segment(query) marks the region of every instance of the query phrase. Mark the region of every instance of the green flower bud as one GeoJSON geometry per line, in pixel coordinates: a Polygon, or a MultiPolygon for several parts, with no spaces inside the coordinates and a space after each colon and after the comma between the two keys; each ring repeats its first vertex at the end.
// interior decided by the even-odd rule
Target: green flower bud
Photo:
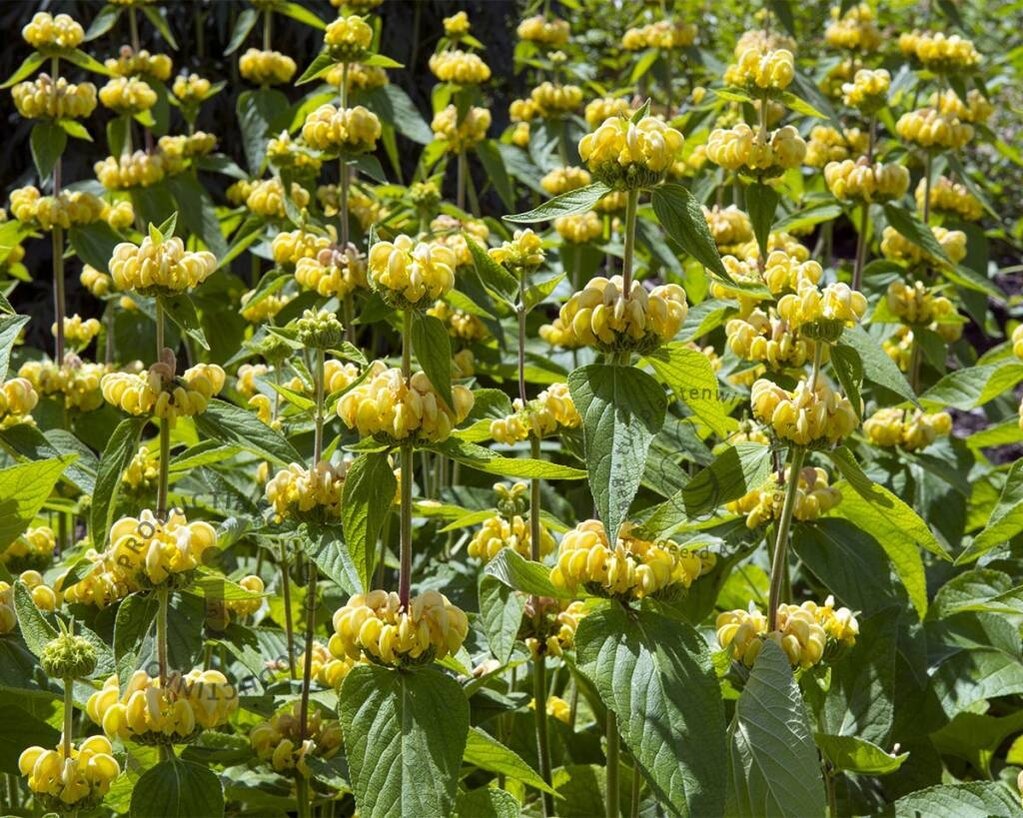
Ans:
{"type": "Polygon", "coordinates": [[[334,314],[324,310],[317,311],[311,310],[306,310],[301,318],[295,322],[298,340],[307,347],[315,349],[329,349],[339,346],[342,342],[344,329],[342,324],[334,314]]]}
{"type": "Polygon", "coordinates": [[[94,672],[97,662],[96,651],[92,644],[84,637],[65,632],[46,644],[40,657],[42,668],[49,677],[59,679],[80,679],[87,678],[94,672]]]}

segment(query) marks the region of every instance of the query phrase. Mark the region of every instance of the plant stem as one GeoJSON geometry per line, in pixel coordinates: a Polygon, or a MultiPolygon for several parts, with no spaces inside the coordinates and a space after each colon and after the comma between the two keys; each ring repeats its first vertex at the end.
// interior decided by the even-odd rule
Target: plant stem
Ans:
{"type": "Polygon", "coordinates": [[[465,152],[462,151],[457,154],[457,174],[456,179],[457,183],[456,190],[456,205],[458,209],[464,211],[465,207],[467,177],[467,158],[465,152]]]}
{"type": "Polygon", "coordinates": [[[619,814],[619,742],[616,713],[608,708],[606,724],[607,758],[606,783],[606,818],[618,818],[619,814]]]}
{"type": "Polygon", "coordinates": [[[161,418],[159,430],[159,473],[157,503],[157,518],[163,522],[167,516],[169,481],[169,464],[170,430],[168,418],[161,418]]]}
{"type": "Polygon", "coordinates": [[[925,225],[929,226],[930,208],[931,175],[932,163],[932,154],[928,151],[926,155],[924,174],[924,183],[925,183],[923,208],[922,213],[922,219],[925,225]]]}
{"type": "MultiPolygon", "coordinates": [[[[546,707],[547,699],[546,667],[545,654],[541,651],[533,662],[533,691],[538,754],[540,767],[540,773],[545,783],[551,784],[551,765],[546,707]]],[[[542,795],[543,816],[554,816],[553,795],[545,791],[542,795]]]]}
{"type": "Polygon", "coordinates": [[[314,638],[317,603],[316,595],[318,575],[315,561],[307,557],[306,615],[305,632],[305,648],[300,711],[300,731],[301,741],[307,739],[309,701],[311,684],[312,664],[312,651],[314,638]]]}
{"type": "MultiPolygon", "coordinates": [[[[64,362],[65,346],[64,321],[66,311],[65,298],[64,263],[64,252],[63,229],[54,225],[52,233],[53,268],[55,321],[56,325],[55,358],[54,363],[60,366],[64,362]]],[[[54,171],[55,182],[55,191],[59,182],[59,175],[57,169],[60,163],[59,159],[54,171]]]]}
{"type": "Polygon", "coordinates": [[[74,708],[73,697],[73,687],[74,679],[66,676],[63,680],[64,688],[64,703],[63,734],[62,738],[64,755],[65,759],[71,758],[74,708]]]}
{"type": "MultiPolygon", "coordinates": [[[[400,546],[399,597],[402,607],[407,610],[409,605],[411,584],[412,560],[412,493],[414,445],[409,439],[400,444],[400,546]]],[[[402,376],[407,386],[411,377],[411,331],[412,313],[407,308],[403,313],[402,354],[402,376]]]]}
{"type": "Polygon", "coordinates": [[[299,818],[308,818],[311,814],[309,799],[309,781],[305,776],[299,775],[296,781],[297,811],[299,818]]]}
{"type": "Polygon", "coordinates": [[[622,270],[623,290],[623,296],[628,300],[631,289],[633,266],[639,190],[629,190],[627,197],[624,244],[624,253],[622,270]]]}
{"type": "Polygon", "coordinates": [[[135,6],[133,6],[129,8],[129,21],[130,37],[133,51],[136,55],[140,48],[140,40],[136,12],[135,6]]]}
{"type": "Polygon", "coordinates": [[[814,355],[812,364],[811,375],[809,385],[811,390],[815,392],[820,372],[824,346],[824,342],[820,340],[814,340],[814,355]]]}
{"type": "MultiPolygon", "coordinates": [[[[349,241],[349,207],[348,203],[349,191],[349,176],[346,157],[342,152],[339,162],[339,200],[340,240],[342,252],[346,251],[349,241]]],[[[339,89],[340,109],[347,109],[348,89],[349,62],[343,62],[339,89]]]]}
{"type": "Polygon", "coordinates": [[[321,460],[323,447],[324,405],[325,351],[319,348],[316,352],[315,388],[316,405],[313,461],[312,466],[314,470],[321,460]]]}
{"type": "Polygon", "coordinates": [[[272,34],[272,17],[273,13],[271,9],[267,8],[264,13],[263,26],[263,50],[267,51],[271,50],[272,34]]]}
{"type": "Polygon", "coordinates": [[[631,795],[630,814],[630,818],[638,818],[639,814],[640,799],[642,780],[635,758],[633,758],[631,795]]]}
{"type": "Polygon", "coordinates": [[[161,299],[157,296],[156,303],[156,344],[157,350],[156,361],[160,360],[163,352],[165,340],[164,329],[164,307],[161,299]]]}
{"type": "Polygon", "coordinates": [[[168,614],[170,590],[166,588],[162,588],[157,591],[158,604],[157,625],[157,649],[160,685],[162,689],[166,687],[168,668],[168,640],[167,636],[168,626],[168,614]]]}
{"type": "Polygon", "coordinates": [[[283,594],[285,613],[285,627],[288,650],[289,679],[296,680],[293,618],[291,601],[290,574],[285,543],[281,541],[279,554],[281,575],[283,584],[283,594]]]}
{"type": "Polygon", "coordinates": [[[860,228],[857,236],[856,255],[852,283],[852,289],[859,290],[862,283],[862,278],[866,252],[866,240],[868,227],[869,213],[869,203],[863,202],[861,205],[861,215],[860,228]]]}
{"type": "Polygon", "coordinates": [[[805,449],[800,446],[792,446],[786,493],[781,515],[778,524],[776,542],[772,559],[768,611],[768,631],[774,631],[776,627],[776,616],[787,567],[786,556],[788,537],[795,505],[800,472],[805,456],[805,449]]]}

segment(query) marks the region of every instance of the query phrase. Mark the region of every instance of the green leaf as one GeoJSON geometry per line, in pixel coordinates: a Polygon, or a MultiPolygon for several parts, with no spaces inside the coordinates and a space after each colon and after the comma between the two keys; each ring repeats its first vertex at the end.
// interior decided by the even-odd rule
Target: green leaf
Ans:
{"type": "Polygon", "coordinates": [[[494,140],[485,140],[476,146],[476,152],[486,172],[487,179],[497,193],[506,208],[511,209],[515,207],[515,198],[512,184],[497,144],[494,140]]]}
{"type": "Polygon", "coordinates": [[[387,178],[382,166],[377,158],[371,154],[360,154],[351,160],[351,164],[355,166],[360,172],[382,184],[387,184],[387,178]]]}
{"type": "Polygon", "coordinates": [[[731,785],[728,814],[739,816],[790,816],[794,818],[825,815],[826,811],[822,773],[801,694],[785,654],[774,642],[766,639],[736,706],[729,732],[730,739],[731,785]]]}
{"type": "Polygon", "coordinates": [[[844,391],[858,418],[862,419],[862,403],[861,390],[863,379],[863,367],[858,353],[850,347],[837,345],[833,345],[830,349],[831,364],[841,386],[844,391]]]}
{"type": "Polygon", "coordinates": [[[33,125],[30,137],[30,146],[33,159],[41,180],[47,179],[66,148],[68,136],[66,131],[54,122],[47,120],[41,120],[33,125]]]}
{"type": "Polygon", "coordinates": [[[98,221],[88,225],[71,227],[68,233],[69,242],[81,261],[102,272],[108,272],[108,266],[116,245],[123,240],[106,222],[98,221]]]}
{"type": "Polygon", "coordinates": [[[90,55],[80,49],[76,48],[62,54],[62,58],[66,59],[72,63],[91,72],[105,76],[112,76],[111,71],[102,63],[90,55]]]}
{"type": "Polygon", "coordinates": [[[895,363],[884,351],[878,343],[859,326],[845,328],[836,345],[842,348],[848,348],[856,352],[862,365],[863,377],[870,382],[890,390],[906,400],[917,403],[916,396],[906,379],[895,363]]]}
{"type": "Polygon", "coordinates": [[[709,360],[700,350],[692,348],[681,342],[672,342],[657,349],[645,358],[659,378],[691,409],[693,413],[717,435],[724,437],[738,427],[738,422],[728,416],[727,408],[721,401],[717,377],[709,360]]]}
{"type": "Polygon", "coordinates": [[[563,273],[554,276],[532,285],[525,291],[523,301],[527,312],[548,298],[566,277],[563,273]]]}
{"type": "Polygon", "coordinates": [[[746,205],[762,259],[766,259],[768,255],[767,249],[768,239],[780,199],[780,194],[776,189],[760,182],[755,182],[746,188],[746,205]]]}
{"type": "MultiPolygon", "coordinates": [[[[51,430],[44,435],[37,427],[26,424],[18,424],[0,431],[0,438],[7,449],[33,462],[55,458],[63,458],[68,467],[62,477],[86,493],[92,493],[95,485],[95,470],[92,462],[70,442],[74,440],[78,447],[83,446],[73,435],[63,430],[51,430]]],[[[4,496],[0,490],[0,497],[4,496]]]]}
{"type": "Polygon", "coordinates": [[[498,293],[507,297],[513,295],[518,289],[518,282],[506,269],[491,258],[486,250],[467,234],[462,234],[464,238],[472,256],[478,276],[484,285],[498,293]]]}
{"type": "Polygon", "coordinates": [[[57,629],[46,620],[43,615],[35,605],[28,587],[21,580],[14,583],[14,602],[17,615],[19,628],[27,646],[37,657],[41,656],[46,644],[58,635],[57,629]]]}
{"type": "Polygon", "coordinates": [[[101,551],[105,546],[108,533],[112,524],[117,498],[121,485],[122,474],[138,451],[140,435],[147,421],[145,418],[129,418],[120,422],[108,440],[101,457],[95,488],[90,509],[90,531],[94,547],[101,551]]]}
{"type": "Polygon", "coordinates": [[[342,492],[341,516],[346,545],[365,588],[371,587],[378,536],[382,525],[394,502],[397,482],[385,452],[361,454],[352,464],[347,473],[342,492]]]}
{"type": "Polygon", "coordinates": [[[29,320],[29,316],[17,315],[5,315],[0,318],[0,383],[6,381],[10,363],[11,352],[22,330],[29,320]]]}
{"type": "Polygon", "coordinates": [[[564,599],[573,599],[576,595],[564,589],[560,589],[550,581],[550,570],[543,564],[527,560],[512,549],[504,548],[484,567],[485,575],[492,576],[510,588],[533,595],[564,599]]]}
{"type": "Polygon", "coordinates": [[[38,52],[34,51],[29,54],[15,71],[0,87],[0,89],[4,89],[9,88],[28,77],[44,64],[46,57],[38,52]]]}
{"type": "Polygon", "coordinates": [[[586,472],[570,466],[529,458],[514,458],[500,456],[481,446],[454,438],[450,438],[446,441],[426,447],[443,454],[460,463],[489,474],[527,479],[566,480],[577,480],[586,477],[586,472]]]}
{"type": "Polygon", "coordinates": [[[141,10],[147,19],[165,40],[172,50],[178,50],[178,45],[171,31],[164,13],[163,9],[157,7],[152,5],[142,5],[141,10]]]}
{"type": "MultiPolygon", "coordinates": [[[[222,783],[218,775],[206,766],[179,759],[173,759],[161,762],[144,773],[138,779],[132,792],[130,812],[130,818],[194,818],[199,815],[205,818],[220,818],[224,813],[224,796],[222,783]]],[[[144,12],[152,7],[144,6],[144,12]]]]}
{"type": "Polygon", "coordinates": [[[296,86],[308,83],[325,75],[336,65],[336,61],[333,59],[328,51],[323,51],[315,57],[313,61],[296,81],[296,86]]]}
{"type": "Polygon", "coordinates": [[[207,411],[194,417],[195,426],[204,435],[226,444],[236,444],[247,450],[281,465],[303,462],[303,458],[291,444],[280,434],[259,421],[252,413],[219,399],[214,399],[209,402],[207,411]]]}
{"type": "Polygon", "coordinates": [[[956,560],[957,564],[974,561],[987,552],[999,546],[1004,546],[1023,530],[1023,460],[1017,460],[1010,468],[997,503],[984,528],[973,540],[966,549],[956,560]]]}
{"type": "Polygon", "coordinates": [[[455,815],[459,818],[518,818],[521,814],[521,808],[517,799],[510,792],[492,787],[481,787],[461,794],[457,797],[455,815]]]}
{"type": "Polygon", "coordinates": [[[264,163],[267,144],[271,134],[275,134],[287,126],[290,106],[287,97],[279,90],[267,88],[251,91],[245,91],[239,94],[236,105],[238,124],[242,133],[242,141],[248,167],[253,174],[259,174],[264,163]]]}
{"type": "Polygon", "coordinates": [[[246,8],[238,15],[227,47],[223,56],[227,56],[238,50],[244,42],[258,21],[259,13],[255,8],[246,8]]]}
{"type": "Polygon", "coordinates": [[[783,91],[776,95],[777,100],[782,103],[795,112],[803,115],[820,119],[829,119],[830,117],[816,108],[810,103],[798,96],[788,91],[783,91]]]}
{"type": "Polygon", "coordinates": [[[1014,818],[1019,815],[1019,801],[1004,784],[995,782],[969,782],[969,783],[940,785],[916,791],[900,798],[894,804],[893,811],[884,813],[899,818],[975,818],[1014,818]]]}
{"type": "Polygon", "coordinates": [[[278,11],[287,16],[300,22],[317,29],[322,30],[326,29],[326,24],[314,13],[300,4],[295,2],[285,2],[273,7],[274,11],[278,11]]]}
{"type": "Polygon", "coordinates": [[[947,264],[951,263],[947,255],[930,228],[922,223],[915,214],[893,203],[884,204],[883,208],[888,223],[900,234],[936,259],[947,264]]]}
{"type": "Polygon", "coordinates": [[[372,67],[378,67],[388,69],[396,69],[405,68],[404,64],[401,63],[388,56],[381,54],[372,54],[362,64],[372,67]]]}
{"type": "Polygon", "coordinates": [[[169,319],[208,352],[210,348],[200,323],[199,318],[192,301],[187,292],[173,297],[159,296],[163,305],[165,313],[169,319]]]}
{"type": "Polygon", "coordinates": [[[619,734],[643,775],[664,804],[678,815],[722,815],[726,788],[726,746],[724,713],[720,691],[706,642],[690,625],[647,611],[632,611],[612,602],[603,607],[587,615],[579,625],[576,641],[580,669],[595,686],[605,706],[617,714],[619,734]]]}
{"type": "Polygon", "coordinates": [[[391,124],[403,135],[417,144],[428,145],[434,141],[432,131],[422,117],[420,111],[404,89],[394,82],[386,86],[359,93],[357,97],[359,101],[379,116],[382,122],[391,124]]]}
{"type": "Polygon", "coordinates": [[[20,775],[18,760],[23,751],[30,746],[56,747],[60,740],[60,731],[15,704],[0,705],[0,772],[15,775],[20,775]]]}
{"type": "Polygon", "coordinates": [[[75,457],[69,456],[56,459],[45,460],[17,465],[0,470],[0,549],[6,548],[26,530],[46,501],[66,467],[75,457]]]}
{"type": "Polygon", "coordinates": [[[417,311],[412,314],[411,338],[412,348],[419,363],[437,393],[449,407],[453,407],[451,384],[451,361],[452,357],[450,337],[444,323],[435,317],[417,311]]]}
{"type": "Polygon", "coordinates": [[[558,217],[585,212],[591,210],[601,198],[609,193],[611,189],[605,184],[601,182],[595,182],[587,186],[570,191],[553,198],[536,208],[526,212],[503,217],[505,221],[520,224],[527,224],[548,221],[552,221],[558,217]]]}
{"type": "Polygon", "coordinates": [[[687,189],[677,184],[664,184],[654,189],[652,196],[652,204],[658,220],[670,238],[686,252],[705,267],[725,279],[731,280],[722,262],[699,203],[687,189]]]}
{"type": "Polygon", "coordinates": [[[1023,363],[1011,361],[1000,364],[991,364],[971,367],[953,372],[946,375],[920,397],[920,401],[925,407],[952,408],[967,411],[983,405],[1013,389],[1023,378],[1023,363]]]}
{"type": "Polygon", "coordinates": [[[156,596],[133,593],[124,599],[118,607],[115,618],[113,636],[114,658],[122,691],[138,666],[142,653],[143,643],[152,628],[157,615],[158,603],[156,596]]]}
{"type": "Polygon", "coordinates": [[[492,574],[485,574],[480,578],[479,589],[480,615],[491,651],[502,666],[508,663],[521,625],[526,603],[526,596],[516,592],[492,574]]]}
{"type": "Polygon", "coordinates": [[[588,465],[589,484],[599,518],[603,522],[610,542],[616,542],[620,526],[625,520],[642,479],[651,442],[663,425],[667,403],[662,387],[649,375],[633,367],[594,364],[574,370],[569,376],[568,383],[573,400],[582,417],[585,458],[588,465]]]}
{"type": "Polygon", "coordinates": [[[306,546],[307,554],[317,565],[320,571],[349,594],[365,592],[370,586],[364,583],[362,572],[356,565],[345,542],[340,539],[341,529],[336,525],[308,525],[308,541],[306,546]]]}
{"type": "Polygon", "coordinates": [[[166,183],[179,208],[180,218],[184,227],[193,234],[199,237],[209,250],[220,260],[227,254],[227,244],[221,231],[221,226],[216,210],[216,205],[209,193],[194,174],[179,174],[169,178],[166,183]]]}
{"type": "Polygon", "coordinates": [[[92,142],[92,137],[83,125],[75,120],[67,119],[58,119],[55,123],[70,136],[80,140],[92,142]]]}
{"type": "Polygon", "coordinates": [[[352,784],[359,813],[366,818],[398,818],[411,815],[428,816],[448,815],[452,812],[459,773],[469,730],[469,706],[461,687],[454,679],[430,668],[407,673],[376,666],[358,666],[345,677],[339,696],[339,709],[352,784]]]}
{"type": "Polygon", "coordinates": [[[817,746],[835,769],[862,775],[885,775],[897,771],[909,756],[908,752],[896,755],[890,754],[871,742],[852,736],[840,736],[815,733],[815,741],[817,746]]]}
{"type": "Polygon", "coordinates": [[[554,792],[552,788],[544,782],[540,775],[516,753],[478,727],[472,727],[469,731],[463,758],[464,762],[480,769],[516,780],[531,788],[547,792],[554,792]]]}
{"type": "Polygon", "coordinates": [[[929,611],[930,618],[940,619],[966,612],[977,612],[1007,615],[1023,615],[1023,586],[1012,587],[1012,580],[1010,576],[1000,571],[989,569],[973,569],[957,576],[945,583],[937,593],[929,611]]]}

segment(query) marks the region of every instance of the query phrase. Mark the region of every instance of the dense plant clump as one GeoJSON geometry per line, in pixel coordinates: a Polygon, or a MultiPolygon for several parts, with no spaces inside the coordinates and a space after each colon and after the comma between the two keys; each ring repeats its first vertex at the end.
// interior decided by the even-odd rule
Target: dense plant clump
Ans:
{"type": "Polygon", "coordinates": [[[0,219],[0,732],[3,814],[95,816],[683,816],[1020,815],[1023,792],[1023,465],[1023,359],[1018,172],[1023,57],[967,3],[840,3],[828,17],[780,1],[726,8],[695,2],[503,2],[503,28],[449,2],[442,21],[417,4],[407,67],[387,45],[392,6],[380,0],[237,0],[223,54],[231,74],[213,77],[177,43],[167,10],[154,0],[107,0],[82,18],[25,4],[21,66],[6,81],[10,111],[32,135],[0,219]],[[29,284],[46,290],[54,315],[34,322],[29,284]],[[422,106],[411,77],[436,82],[422,106]],[[230,95],[234,116],[210,115],[230,95]],[[289,49],[296,33],[315,49],[289,49]]]}

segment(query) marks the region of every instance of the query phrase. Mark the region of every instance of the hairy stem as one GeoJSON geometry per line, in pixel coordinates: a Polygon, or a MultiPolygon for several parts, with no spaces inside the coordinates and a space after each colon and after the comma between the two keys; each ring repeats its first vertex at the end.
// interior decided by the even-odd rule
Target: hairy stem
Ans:
{"type": "Polygon", "coordinates": [[[616,714],[608,708],[606,724],[607,759],[606,782],[606,818],[618,818],[619,812],[619,740],[616,714]]]}
{"type": "Polygon", "coordinates": [[[323,448],[324,404],[325,354],[324,349],[317,349],[316,354],[315,385],[315,423],[313,461],[312,466],[314,470],[321,460],[323,448]]]}
{"type": "Polygon", "coordinates": [[[624,245],[624,253],[622,270],[623,288],[623,296],[628,299],[631,288],[635,243],[639,190],[630,190],[627,197],[624,245]]]}
{"type": "Polygon", "coordinates": [[[285,543],[281,541],[279,555],[280,568],[283,585],[283,594],[285,613],[285,627],[288,651],[288,658],[289,678],[294,681],[296,677],[293,616],[291,602],[290,574],[285,543]]]}
{"type": "Polygon", "coordinates": [[[782,512],[778,524],[776,541],[772,558],[768,610],[768,631],[776,630],[776,617],[787,568],[786,555],[789,533],[798,489],[799,475],[805,456],[805,449],[800,446],[792,446],[787,485],[782,512]]]}

